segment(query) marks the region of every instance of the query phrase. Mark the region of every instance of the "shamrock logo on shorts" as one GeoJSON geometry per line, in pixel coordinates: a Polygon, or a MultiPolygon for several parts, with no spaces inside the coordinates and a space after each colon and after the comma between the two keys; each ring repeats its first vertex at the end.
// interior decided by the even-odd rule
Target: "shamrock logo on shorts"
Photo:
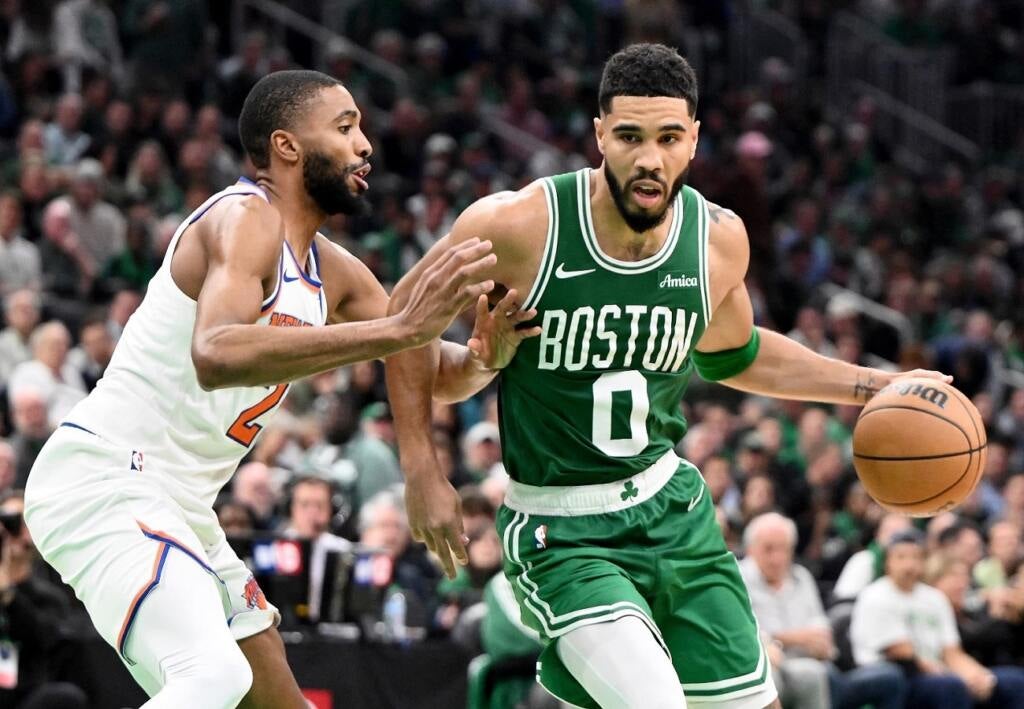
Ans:
{"type": "Polygon", "coordinates": [[[624,485],[624,489],[620,496],[623,502],[638,495],[639,491],[632,480],[627,480],[624,485]]]}

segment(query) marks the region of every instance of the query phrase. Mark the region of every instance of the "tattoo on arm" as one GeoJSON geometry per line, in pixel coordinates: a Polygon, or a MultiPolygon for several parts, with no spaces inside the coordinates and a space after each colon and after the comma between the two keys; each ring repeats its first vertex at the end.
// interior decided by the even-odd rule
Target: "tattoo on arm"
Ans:
{"type": "Polygon", "coordinates": [[[716,223],[720,223],[720,215],[730,219],[738,219],[737,215],[731,210],[715,205],[709,205],[709,214],[712,220],[716,223]]]}
{"type": "Polygon", "coordinates": [[[859,401],[866,402],[877,393],[880,389],[873,373],[869,372],[865,373],[858,373],[857,377],[857,381],[854,387],[854,398],[859,401]]]}

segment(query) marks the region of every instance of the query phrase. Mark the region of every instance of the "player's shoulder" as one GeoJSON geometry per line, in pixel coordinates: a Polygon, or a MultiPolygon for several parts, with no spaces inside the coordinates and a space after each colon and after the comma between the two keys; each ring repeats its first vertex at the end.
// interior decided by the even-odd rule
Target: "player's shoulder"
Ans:
{"type": "Polygon", "coordinates": [[[749,260],[750,253],[749,242],[747,232],[742,220],[735,212],[725,207],[706,200],[707,204],[708,234],[708,241],[711,255],[723,258],[726,262],[744,265],[744,269],[749,260]]]}
{"type": "Polygon", "coordinates": [[[471,231],[481,230],[489,238],[505,238],[514,240],[542,228],[546,230],[547,221],[546,198],[541,181],[536,181],[518,190],[497,192],[477,200],[463,211],[456,223],[457,227],[471,231]]]}
{"type": "Polygon", "coordinates": [[[283,218],[277,208],[261,197],[253,194],[240,194],[231,199],[221,199],[210,206],[200,223],[205,222],[211,227],[205,231],[211,236],[228,241],[238,240],[246,244],[251,248],[281,248],[284,240],[283,218]]]}

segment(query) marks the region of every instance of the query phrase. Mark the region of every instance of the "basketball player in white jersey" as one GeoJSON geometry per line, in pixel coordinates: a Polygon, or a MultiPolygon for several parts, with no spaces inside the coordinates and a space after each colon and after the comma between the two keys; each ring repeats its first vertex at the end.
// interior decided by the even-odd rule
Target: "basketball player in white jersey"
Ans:
{"type": "MultiPolygon", "coordinates": [[[[238,122],[242,142],[257,170],[256,181],[244,179],[210,198],[179,227],[137,313],[130,319],[103,379],[89,397],[74,408],[40,453],[27,483],[25,520],[43,557],[73,586],[103,638],[112,645],[151,698],[145,708],[305,707],[275,627],[280,616],[228,545],[211,504],[295,379],[424,344],[438,336],[462,310],[492,289],[492,281],[477,282],[476,274],[493,264],[489,241],[432,251],[416,269],[413,294],[403,311],[387,318],[388,297],[366,267],[316,231],[328,214],[363,210],[371,147],[359,127],[360,114],[350,94],[335,80],[318,72],[288,71],[265,76],[251,91],[238,122]]],[[[445,399],[462,399],[484,386],[527,334],[514,331],[523,318],[511,293],[491,315],[478,303],[478,326],[469,349],[446,344],[437,367],[445,399]]],[[[462,539],[452,539],[450,547],[462,553],[462,539]]],[[[441,558],[450,572],[453,562],[447,553],[441,558]]]]}

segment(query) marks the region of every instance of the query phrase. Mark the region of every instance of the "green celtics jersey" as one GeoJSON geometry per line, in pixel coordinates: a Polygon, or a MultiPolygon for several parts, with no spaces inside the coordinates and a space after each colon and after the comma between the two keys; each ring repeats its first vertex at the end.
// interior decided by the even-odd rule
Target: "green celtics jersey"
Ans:
{"type": "Polygon", "coordinates": [[[636,262],[616,260],[602,252],[595,235],[589,195],[590,169],[543,179],[548,209],[548,235],[539,272],[523,308],[537,307],[542,335],[524,341],[500,379],[500,417],[505,465],[513,480],[533,486],[598,484],[620,480],[646,469],[676,445],[687,429],[679,404],[693,369],[689,356],[710,319],[707,265],[708,209],[701,194],[685,186],[675,199],[667,240],[657,253],[636,262]]]}

